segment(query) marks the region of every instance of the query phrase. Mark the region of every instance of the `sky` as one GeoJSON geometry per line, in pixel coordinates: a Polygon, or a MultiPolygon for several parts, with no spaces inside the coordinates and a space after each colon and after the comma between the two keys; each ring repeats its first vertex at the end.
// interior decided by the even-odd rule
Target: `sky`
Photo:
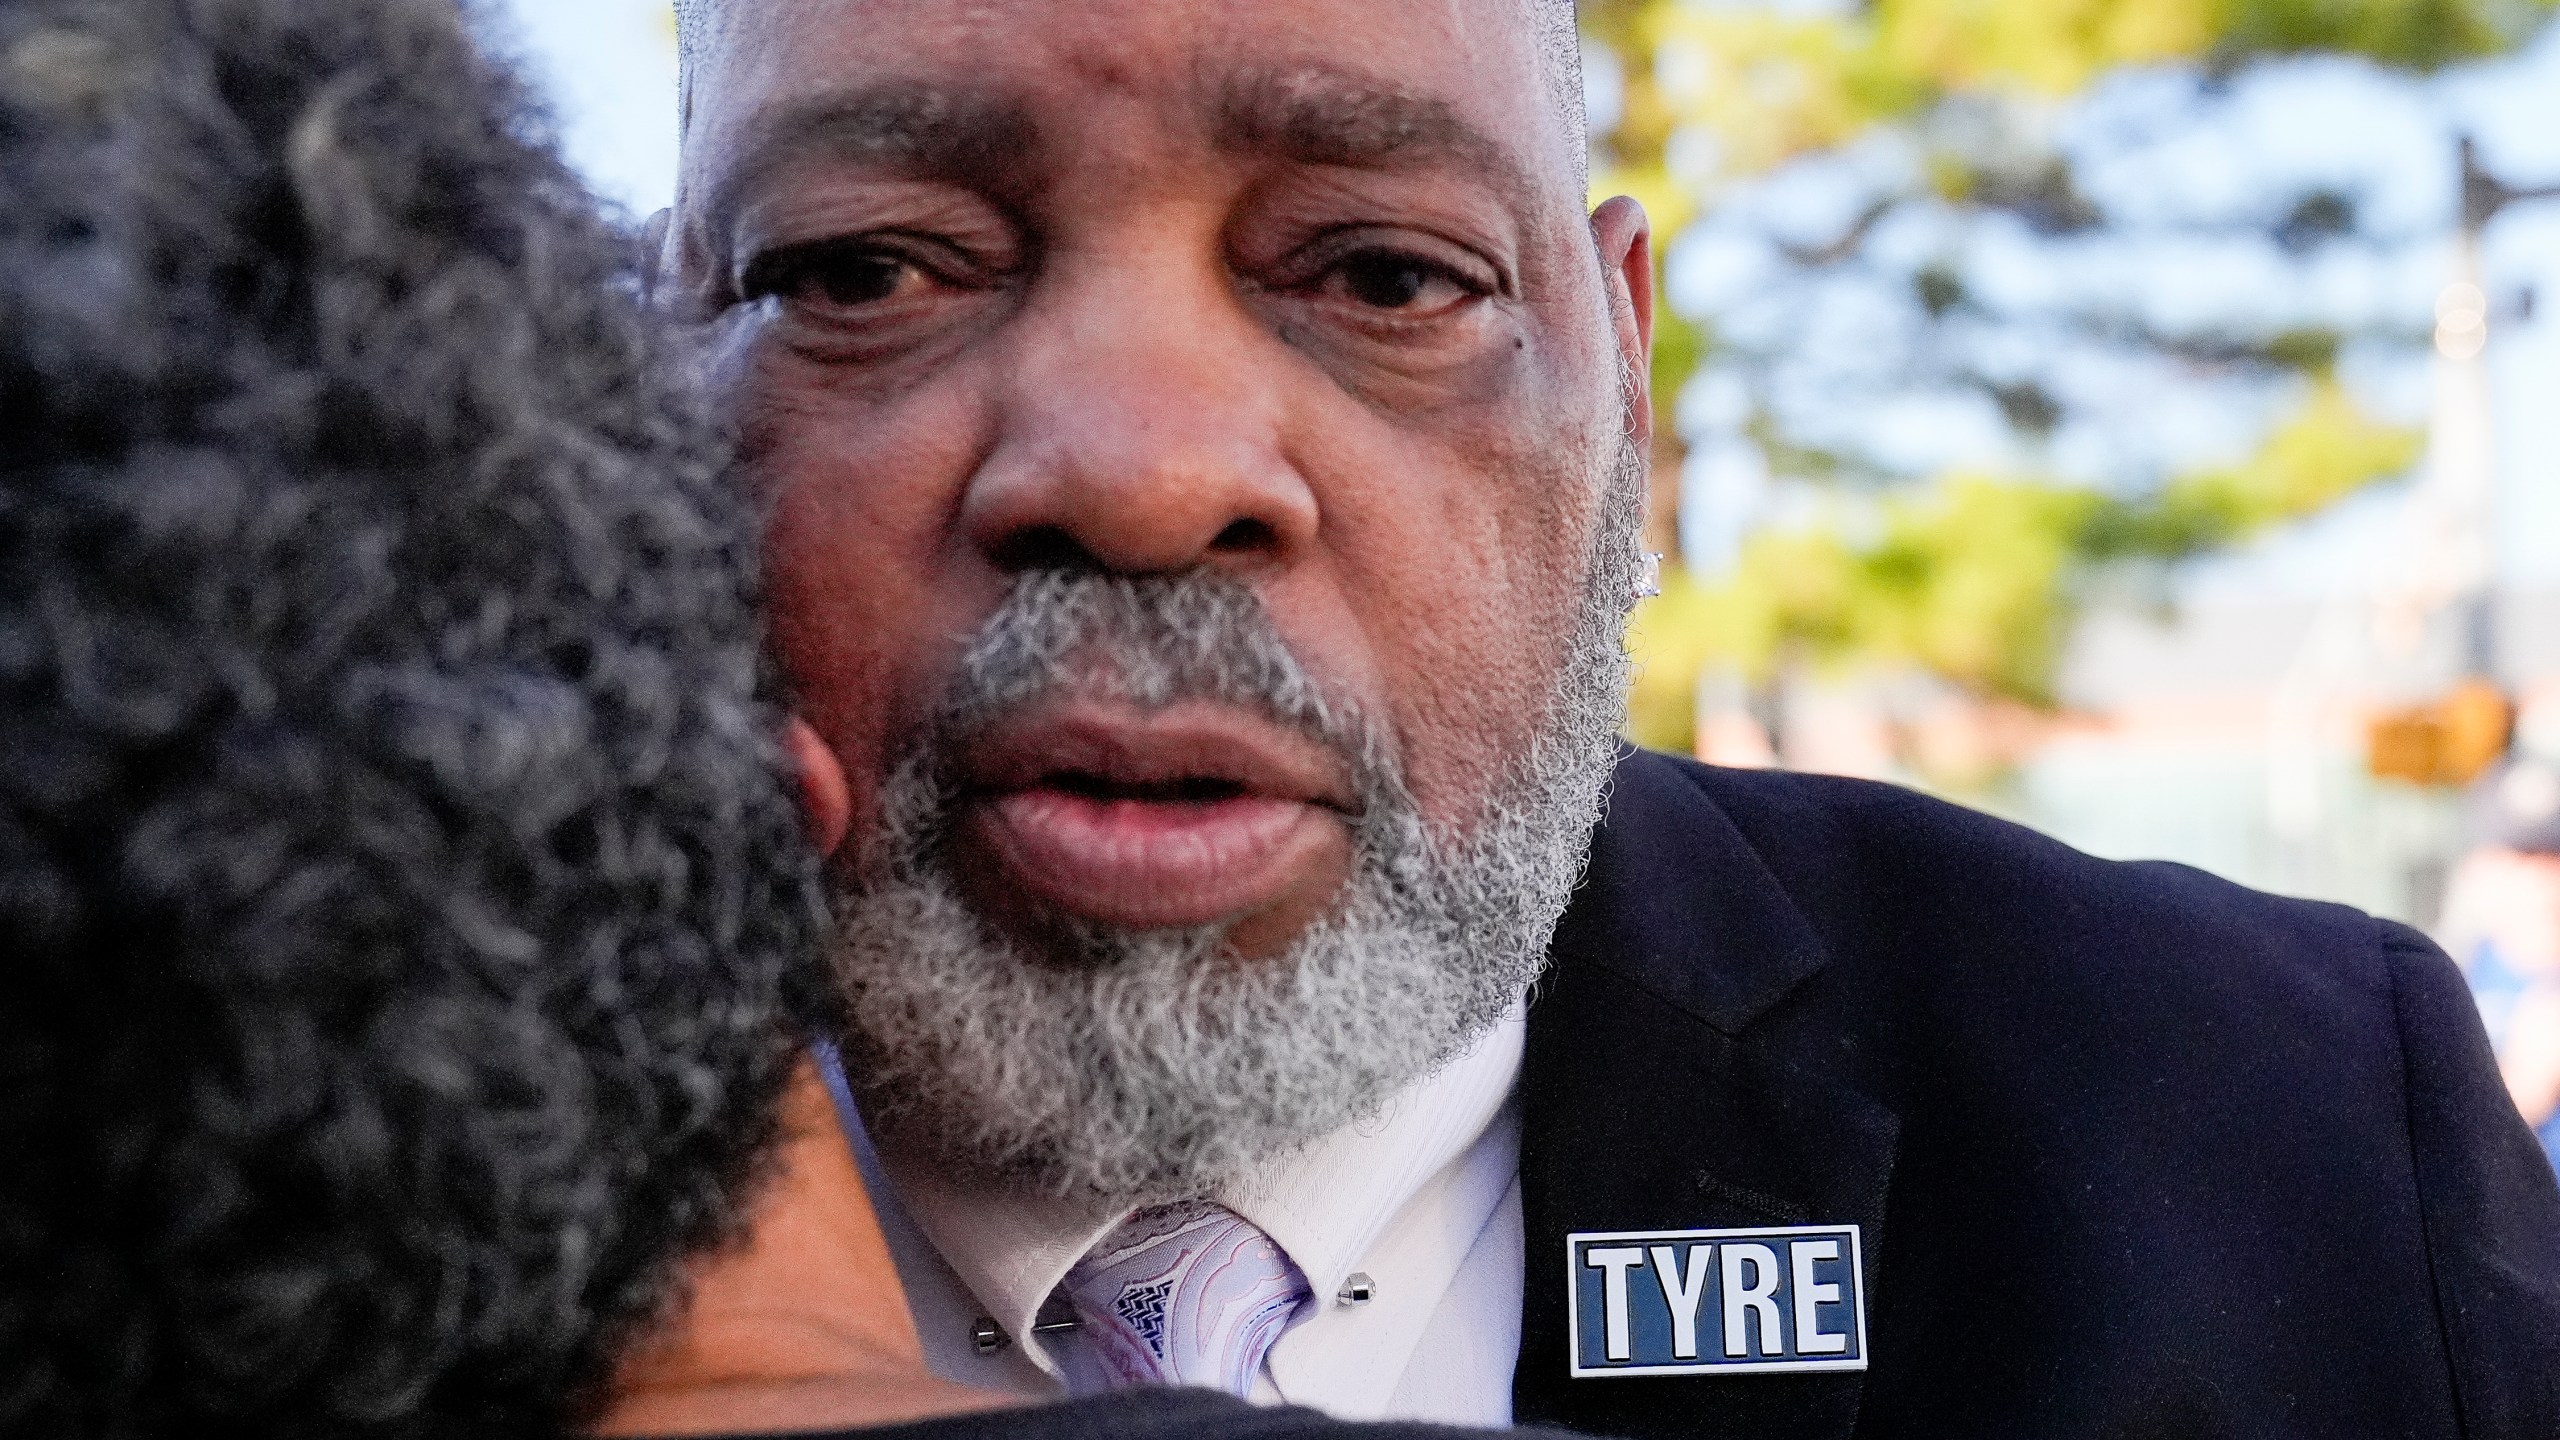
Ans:
{"type": "Polygon", "coordinates": [[[480,0],[493,41],[525,63],[553,103],[569,156],[605,197],[644,217],[672,199],[677,155],[675,115],[676,69],[671,6],[668,0],[480,0]]]}
{"type": "MultiPolygon", "coordinates": [[[[2066,121],[2112,157],[2098,174],[2110,206],[2153,207],[2170,223],[2180,209],[2244,203],[2273,176],[2352,175],[2364,183],[2367,223],[2422,235],[2441,228],[2452,203],[2450,133],[2475,130],[2491,168],[2516,185],[2560,184],[2560,24],[2521,55],[2411,87],[2335,62],[2277,69],[2248,82],[2199,122],[2173,76],[2130,75],[2103,89],[2066,121]]],[[[667,0],[482,0],[494,40],[523,59],[553,101],[569,156],[609,200],[644,216],[671,199],[676,161],[674,48],[667,0]]],[[[2508,583],[2560,588],[2560,202],[2513,207],[2486,238],[2487,290],[2502,301],[2533,293],[2533,316],[2501,320],[2492,353],[2499,422],[2501,573],[2508,583]]],[[[2197,569],[2192,584],[2235,593],[2319,594],[2356,586],[2389,561],[2403,521],[2400,492],[2387,490],[2355,500],[2308,525],[2197,569]]],[[[2199,256],[2161,245],[2111,259],[2077,260],[2079,283],[2148,285],[2157,307],[2246,310],[2268,290],[2245,258],[2199,256]]],[[[2390,265],[2335,277],[2327,302],[2424,317],[2444,271],[2443,249],[2420,240],[2390,265]]],[[[1992,435],[1959,408],[1911,402],[1871,427],[1878,443],[1912,455],[1963,458],[1992,435]]],[[[1900,163],[1891,155],[1858,155],[1776,179],[1745,203],[1777,208],[1816,228],[1856,182],[1856,167],[1900,163]]],[[[1715,309],[1717,288],[1747,292],[1751,254],[1716,250],[1711,225],[1674,257],[1668,290],[1676,303],[1715,309]]],[[[2204,404],[2148,428],[2193,451],[2242,445],[2229,415],[2204,404]]],[[[1745,517],[1703,472],[1691,474],[1692,514],[1745,517]]],[[[2071,275],[2025,263],[2000,265],[1993,236],[1991,266],[2019,286],[2074,284],[2071,275]]],[[[2093,464],[2146,433],[2140,424],[2079,442],[2093,464]]],[[[1718,396],[1712,382],[1689,395],[1683,420],[1712,422],[1718,396]]],[[[1831,307],[1852,337],[1869,315],[1853,292],[1831,307]]],[[[1825,400],[1820,370],[1807,383],[1812,404],[1825,400]]]]}

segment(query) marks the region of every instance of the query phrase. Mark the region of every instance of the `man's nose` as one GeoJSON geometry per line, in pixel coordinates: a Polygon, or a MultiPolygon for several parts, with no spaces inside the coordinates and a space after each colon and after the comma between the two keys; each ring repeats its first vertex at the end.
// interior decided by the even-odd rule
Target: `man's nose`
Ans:
{"type": "Polygon", "coordinates": [[[1003,390],[997,440],[964,499],[962,525],[974,544],[1006,571],[1045,565],[1088,565],[1119,573],[1175,572],[1208,563],[1246,567],[1285,562],[1313,540],[1320,522],[1316,495],[1285,452],[1280,368],[1288,356],[1242,312],[1232,293],[1214,282],[1170,285],[1095,285],[1086,299],[1068,298],[1025,314],[1016,364],[1003,390]]]}

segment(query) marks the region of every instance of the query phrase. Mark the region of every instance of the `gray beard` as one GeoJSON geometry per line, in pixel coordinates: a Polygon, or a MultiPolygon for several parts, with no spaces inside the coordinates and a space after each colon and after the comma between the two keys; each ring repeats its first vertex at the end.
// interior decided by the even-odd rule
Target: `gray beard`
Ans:
{"type": "Polygon", "coordinates": [[[1125,1205],[1196,1196],[1354,1121],[1465,1050],[1517,1002],[1544,969],[1547,944],[1585,864],[1623,724],[1628,672],[1622,633],[1640,576],[1641,456],[1626,444],[1606,479],[1585,592],[1563,669],[1532,741],[1463,828],[1424,822],[1381,724],[1323,688],[1287,648],[1252,590],[1216,571],[1140,577],[1057,570],[1026,574],[976,638],[929,735],[892,770],[860,877],[839,894],[835,967],[848,1002],[847,1071],[868,1123],[886,1146],[944,1171],[1018,1189],[1125,1205]],[[1340,906],[1277,955],[1247,962],[1228,950],[1224,927],[1133,932],[1079,923],[1064,928],[1063,954],[1030,952],[994,931],[962,895],[946,846],[953,798],[944,761],[956,739],[1004,714],[1067,693],[1155,706],[1202,698],[1247,708],[1329,745],[1348,762],[1359,796],[1351,871],[1340,906]]]}

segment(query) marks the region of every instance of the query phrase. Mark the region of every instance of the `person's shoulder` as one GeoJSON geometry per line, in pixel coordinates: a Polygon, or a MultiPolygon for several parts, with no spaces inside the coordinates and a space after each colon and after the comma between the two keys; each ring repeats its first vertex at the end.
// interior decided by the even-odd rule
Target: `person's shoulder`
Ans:
{"type": "MultiPolygon", "coordinates": [[[[1768,1087],[1763,1112],[1793,1125],[1806,1096],[1852,1094],[1892,1115],[1894,1239],[1904,1296],[1977,1294],[1985,1267],[2019,1263],[2004,1279],[2049,1311],[2138,1335],[2142,1317],[2182,1316],[2138,1353],[2172,1353],[2214,1332],[2210,1316],[2258,1313],[2265,1292],[2232,1290],[2237,1275],[2283,1276],[2294,1314],[2337,1355],[2336,1414],[2418,1396],[2448,1361],[2464,1410],[2497,1418],[2482,1433],[2547,1434],[2560,1405],[2560,1198],[2540,1149],[2507,1100],[2463,977],[2426,937],[2348,907],[2263,894],[2181,865],[2103,860],[1996,818],[1879,783],[1710,767],[1634,754],[1620,768],[1590,890],[1620,924],[1584,969],[1633,981],[1585,987],[1612,1003],[1558,1007],[1580,1030],[1549,1032],[1550,1054],[1595,1054],[1600,1034],[1666,1055],[1654,1034],[1698,1035],[1623,1021],[1631,992],[1673,997],[1734,1038],[1732,1068],[1768,1087]],[[2410,1349],[2441,1328],[2444,1360],[2410,1349]],[[1733,971],[1771,977],[1753,988],[1714,980],[1733,971]],[[2090,1286],[2078,1277],[2139,1274],[2139,1283],[2090,1286]],[[1752,1004],[1697,1004],[1739,992],[1752,1004]]],[[[2263,1378],[2240,1346],[2186,1352],[2244,1394],[2263,1378]]]]}

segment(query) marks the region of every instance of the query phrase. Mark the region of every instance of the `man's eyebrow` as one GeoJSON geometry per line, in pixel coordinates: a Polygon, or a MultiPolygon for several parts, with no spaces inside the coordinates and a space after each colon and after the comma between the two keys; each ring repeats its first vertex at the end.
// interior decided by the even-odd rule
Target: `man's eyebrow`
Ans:
{"type": "Polygon", "coordinates": [[[727,215],[738,200],[780,171],[807,160],[827,160],[889,170],[917,178],[949,180],[983,189],[996,187],[1024,161],[1037,133],[1026,106],[1008,97],[973,89],[908,82],[893,82],[810,97],[758,118],[734,152],[740,159],[712,190],[705,211],[713,216],[727,215]]]}
{"type": "Polygon", "coordinates": [[[1228,80],[1216,91],[1216,138],[1223,149],[1269,154],[1305,164],[1389,170],[1452,162],[1480,173],[1520,210],[1531,209],[1542,192],[1516,151],[1469,121],[1446,99],[1410,93],[1356,74],[1318,65],[1282,71],[1251,72],[1228,80]]]}

